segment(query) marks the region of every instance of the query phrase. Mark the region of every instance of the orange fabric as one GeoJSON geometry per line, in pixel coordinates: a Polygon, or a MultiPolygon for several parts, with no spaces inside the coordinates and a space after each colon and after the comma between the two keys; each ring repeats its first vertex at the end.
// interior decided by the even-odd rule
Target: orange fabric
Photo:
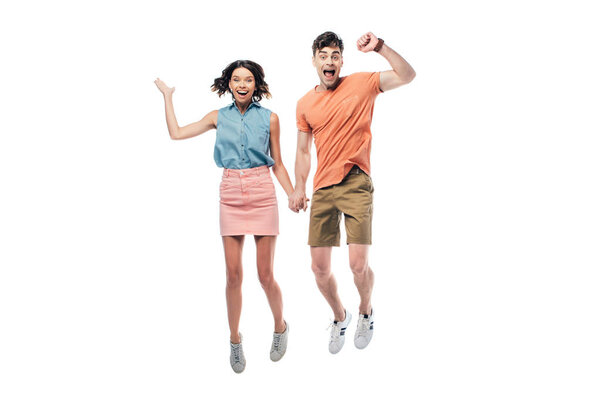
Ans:
{"type": "Polygon", "coordinates": [[[296,116],[298,129],[303,132],[312,133],[317,153],[317,168],[313,181],[313,190],[336,184],[342,181],[353,165],[357,165],[365,172],[370,175],[370,156],[372,135],[370,130],[375,98],[380,93],[379,84],[380,79],[379,72],[373,73],[363,72],[349,75],[341,78],[339,85],[333,90],[317,92],[315,87],[300,99],[297,104],[296,116]]]}

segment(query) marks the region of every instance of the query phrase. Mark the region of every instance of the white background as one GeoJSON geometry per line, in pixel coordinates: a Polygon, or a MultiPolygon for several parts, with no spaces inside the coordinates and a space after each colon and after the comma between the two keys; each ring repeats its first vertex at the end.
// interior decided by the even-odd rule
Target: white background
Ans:
{"type": "MultiPolygon", "coordinates": [[[[0,130],[0,399],[186,399],[275,398],[538,399],[598,399],[600,368],[599,324],[600,156],[598,22],[590,1],[456,1],[386,2],[237,2],[55,2],[4,2],[0,8],[1,62],[0,130]],[[153,81],[157,76],[175,87],[175,110],[182,126],[231,101],[209,92],[211,82],[231,60],[249,58],[263,65],[274,99],[262,103],[281,116],[283,161],[292,175],[295,152],[295,102],[318,81],[311,60],[311,41],[326,29],[336,31],[345,41],[343,74],[390,69],[382,56],[357,52],[354,41],[370,29],[406,58],[418,73],[412,84],[378,96],[373,123],[372,171],[375,188],[374,242],[370,261],[377,277],[373,301],[376,317],[374,340],[366,350],[355,350],[351,339],[336,357],[327,352],[329,309],[314,283],[306,240],[309,215],[288,212],[284,193],[278,185],[281,233],[276,253],[276,276],[284,295],[285,316],[291,327],[288,352],[279,364],[268,360],[273,320],[256,276],[253,238],[246,238],[242,330],[248,365],[242,376],[231,372],[224,291],[225,270],[218,224],[218,185],[221,175],[212,158],[214,131],[188,141],[170,141],[165,124],[163,100],[153,81]]],[[[347,246],[334,250],[334,267],[345,306],[356,315],[358,299],[347,264],[347,246]]]]}

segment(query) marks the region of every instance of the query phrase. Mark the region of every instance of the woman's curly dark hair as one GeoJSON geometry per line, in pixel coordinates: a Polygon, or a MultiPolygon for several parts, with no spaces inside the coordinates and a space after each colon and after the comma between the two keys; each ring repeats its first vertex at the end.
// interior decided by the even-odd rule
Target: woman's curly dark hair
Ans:
{"type": "Polygon", "coordinates": [[[229,85],[233,71],[238,68],[242,67],[248,69],[253,74],[255,81],[255,90],[252,96],[253,101],[259,102],[263,97],[271,98],[268,85],[264,79],[265,75],[263,69],[259,64],[249,60],[237,60],[228,65],[222,72],[221,77],[215,79],[213,84],[211,86],[211,90],[218,93],[219,97],[220,97],[227,92],[231,93],[229,85]]]}

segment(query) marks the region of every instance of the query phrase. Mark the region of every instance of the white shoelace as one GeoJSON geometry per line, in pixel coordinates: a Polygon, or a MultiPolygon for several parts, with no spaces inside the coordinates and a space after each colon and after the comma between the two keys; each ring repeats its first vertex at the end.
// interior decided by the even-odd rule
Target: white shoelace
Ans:
{"type": "Polygon", "coordinates": [[[360,317],[357,329],[357,335],[360,336],[366,336],[370,328],[370,323],[368,318],[363,318],[361,315],[360,317]]]}
{"type": "Polygon", "coordinates": [[[275,334],[273,339],[272,350],[277,351],[279,351],[280,342],[281,340],[282,334],[275,334]]]}
{"type": "Polygon", "coordinates": [[[335,321],[331,321],[327,329],[331,329],[331,340],[333,340],[338,341],[341,337],[340,333],[341,331],[341,327],[339,323],[336,324],[335,321]]]}
{"type": "Polygon", "coordinates": [[[232,348],[232,350],[235,363],[236,362],[241,362],[241,346],[239,345],[235,346],[230,347],[232,348]]]}

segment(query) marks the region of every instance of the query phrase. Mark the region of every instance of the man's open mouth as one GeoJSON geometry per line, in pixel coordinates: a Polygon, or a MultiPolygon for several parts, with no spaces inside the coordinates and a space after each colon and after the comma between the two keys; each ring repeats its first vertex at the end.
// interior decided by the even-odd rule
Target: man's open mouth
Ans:
{"type": "Polygon", "coordinates": [[[325,77],[330,78],[334,77],[335,73],[335,70],[325,70],[323,71],[325,76],[325,77]]]}

